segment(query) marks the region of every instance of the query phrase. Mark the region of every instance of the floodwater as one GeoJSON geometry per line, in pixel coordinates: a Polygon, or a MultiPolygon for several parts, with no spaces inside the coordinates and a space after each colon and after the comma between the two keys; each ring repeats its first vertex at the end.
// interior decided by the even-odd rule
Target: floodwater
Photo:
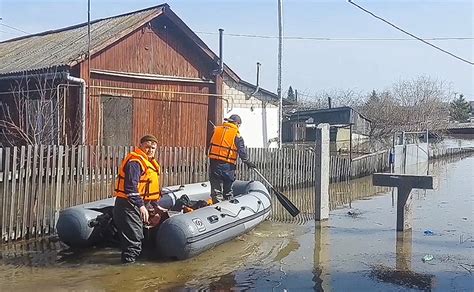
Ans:
{"type": "Polygon", "coordinates": [[[0,291],[151,291],[228,290],[289,291],[408,291],[426,290],[441,291],[474,291],[474,285],[474,166],[474,155],[461,159],[446,161],[438,161],[430,167],[430,173],[438,177],[438,186],[437,190],[413,191],[413,228],[411,232],[399,233],[395,232],[396,218],[396,206],[390,190],[370,187],[370,177],[351,182],[350,188],[332,186],[330,219],[322,223],[316,223],[312,220],[302,221],[298,224],[266,221],[251,232],[191,259],[177,262],[160,262],[145,260],[133,265],[123,266],[119,263],[119,251],[111,248],[99,248],[80,253],[71,251],[59,242],[43,241],[2,246],[0,256],[0,291]],[[426,256],[433,256],[428,262],[421,259],[426,256]]]}

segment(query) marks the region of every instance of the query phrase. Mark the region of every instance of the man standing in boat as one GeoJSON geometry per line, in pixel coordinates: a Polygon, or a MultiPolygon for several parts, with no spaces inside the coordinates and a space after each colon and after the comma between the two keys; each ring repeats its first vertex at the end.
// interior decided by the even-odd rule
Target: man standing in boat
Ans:
{"type": "Polygon", "coordinates": [[[224,199],[229,199],[231,195],[231,188],[232,184],[235,180],[235,175],[236,165],[238,157],[250,168],[256,168],[255,164],[249,161],[244,142],[244,140],[241,136],[239,130],[242,121],[239,115],[234,114],[225,119],[223,124],[215,127],[210,143],[208,156],[210,160],[209,176],[211,187],[211,196],[213,203],[218,203],[217,194],[221,193],[224,199]]]}
{"type": "Polygon", "coordinates": [[[119,231],[121,242],[122,255],[121,259],[123,263],[133,263],[141,252],[142,248],[143,230],[144,224],[148,224],[150,215],[147,207],[151,207],[156,210],[169,210],[176,202],[176,198],[170,194],[162,196],[160,185],[160,166],[154,157],[157,147],[158,139],[152,135],[145,135],[140,139],[140,143],[138,148],[127,155],[120,166],[115,192],[116,199],[113,213],[114,221],[119,231]]]}

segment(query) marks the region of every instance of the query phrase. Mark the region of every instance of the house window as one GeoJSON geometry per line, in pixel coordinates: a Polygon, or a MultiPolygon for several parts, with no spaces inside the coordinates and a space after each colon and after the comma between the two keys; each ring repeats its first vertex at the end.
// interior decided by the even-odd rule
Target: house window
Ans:
{"type": "Polygon", "coordinates": [[[103,123],[102,126],[102,144],[106,146],[110,146],[123,145],[128,146],[132,145],[133,108],[133,101],[131,97],[102,96],[101,99],[101,114],[103,123]]]}

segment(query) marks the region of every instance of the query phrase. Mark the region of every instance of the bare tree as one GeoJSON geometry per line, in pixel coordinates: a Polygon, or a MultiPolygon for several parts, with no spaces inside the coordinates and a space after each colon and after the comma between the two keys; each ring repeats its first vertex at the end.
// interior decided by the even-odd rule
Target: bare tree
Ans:
{"type": "Polygon", "coordinates": [[[331,89],[333,90],[328,90],[314,93],[298,92],[298,100],[297,104],[286,107],[286,112],[305,110],[309,110],[322,109],[329,108],[329,99],[331,102],[331,107],[338,107],[347,106],[356,107],[360,106],[364,102],[361,99],[362,93],[356,90],[352,89],[331,89]]]}
{"type": "Polygon", "coordinates": [[[398,131],[407,131],[430,130],[443,131],[448,127],[449,105],[449,98],[452,94],[449,85],[444,81],[437,80],[426,76],[421,76],[411,80],[402,80],[395,83],[388,89],[379,91],[373,90],[369,95],[353,89],[343,90],[329,90],[311,94],[300,91],[298,95],[298,104],[287,107],[285,113],[291,113],[302,110],[315,109],[323,109],[329,107],[328,101],[330,98],[332,107],[350,106],[358,111],[371,121],[371,136],[375,138],[389,136],[398,131]]]}
{"type": "Polygon", "coordinates": [[[365,103],[359,108],[362,113],[371,120],[371,131],[372,136],[386,136],[398,131],[443,130],[447,129],[449,112],[447,108],[447,102],[451,93],[449,86],[444,81],[440,81],[425,76],[421,76],[411,80],[403,80],[396,83],[388,90],[378,93],[374,91],[368,96],[365,103]]]}
{"type": "Polygon", "coordinates": [[[21,78],[12,82],[9,90],[11,94],[8,100],[4,98],[1,102],[0,117],[0,127],[3,143],[9,145],[42,144],[55,144],[59,141],[60,120],[62,112],[63,100],[63,96],[59,94],[57,88],[59,76],[55,71],[31,77],[26,74],[21,78]]]}

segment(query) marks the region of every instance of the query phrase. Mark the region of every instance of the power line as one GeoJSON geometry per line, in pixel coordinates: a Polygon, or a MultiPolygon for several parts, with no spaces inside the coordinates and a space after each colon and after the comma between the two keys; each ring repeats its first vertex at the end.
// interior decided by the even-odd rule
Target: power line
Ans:
{"type": "MultiPolygon", "coordinates": [[[[290,40],[305,40],[328,41],[416,41],[416,39],[410,38],[340,38],[322,37],[300,36],[283,36],[283,39],[290,40]]],[[[230,33],[225,36],[238,37],[252,38],[271,39],[278,39],[278,36],[265,35],[245,34],[230,33]]],[[[452,40],[474,40],[474,37],[433,37],[429,38],[422,38],[425,40],[433,40],[437,41],[452,40]]],[[[209,32],[197,31],[196,34],[208,34],[210,35],[217,34],[217,32],[209,32]]]]}
{"type": "Polygon", "coordinates": [[[14,26],[7,25],[3,23],[0,23],[0,25],[14,30],[21,32],[25,34],[29,34],[29,33],[21,29],[13,27],[14,26]]]}
{"type": "MultiPolygon", "coordinates": [[[[284,36],[281,38],[288,40],[306,40],[329,41],[416,41],[412,38],[339,38],[323,37],[301,36],[284,36]]],[[[238,37],[250,38],[273,39],[278,39],[278,36],[266,35],[247,34],[235,33],[230,33],[225,36],[238,37]]],[[[474,37],[432,37],[428,38],[423,38],[423,40],[433,40],[437,41],[452,40],[474,40],[474,37]]],[[[25,34],[32,34],[16,27],[0,23],[0,25],[4,26],[17,31],[21,32],[25,34]]],[[[211,35],[218,34],[218,32],[212,32],[196,31],[197,34],[204,34],[211,35]]]]}
{"type": "Polygon", "coordinates": [[[0,30],[0,33],[4,33],[14,35],[18,35],[15,33],[10,31],[0,30]]]}
{"type": "MultiPolygon", "coordinates": [[[[416,41],[416,39],[410,38],[344,38],[321,37],[303,36],[283,36],[282,38],[286,40],[306,40],[329,41],[416,41]]],[[[271,39],[278,39],[278,36],[266,35],[247,34],[235,33],[229,33],[225,36],[236,37],[252,38],[271,39]]],[[[474,40],[474,37],[431,37],[429,38],[421,38],[424,40],[436,41],[455,40],[474,40]]],[[[0,24],[1,25],[17,31],[21,32],[25,34],[31,34],[31,33],[15,27],[1,23],[0,24]]],[[[197,31],[194,33],[200,34],[204,34],[211,35],[218,34],[218,32],[211,32],[197,31]]]]}
{"type": "Polygon", "coordinates": [[[2,33],[8,34],[16,36],[19,34],[9,31],[0,30],[1,34],[2,33]]]}
{"type": "Polygon", "coordinates": [[[348,2],[358,8],[376,18],[384,22],[398,30],[422,42],[455,58],[459,60],[467,63],[474,66],[474,62],[472,62],[456,55],[435,45],[430,43],[423,39],[414,35],[392,23],[376,15],[370,11],[349,0],[348,1],[348,2]]]}

